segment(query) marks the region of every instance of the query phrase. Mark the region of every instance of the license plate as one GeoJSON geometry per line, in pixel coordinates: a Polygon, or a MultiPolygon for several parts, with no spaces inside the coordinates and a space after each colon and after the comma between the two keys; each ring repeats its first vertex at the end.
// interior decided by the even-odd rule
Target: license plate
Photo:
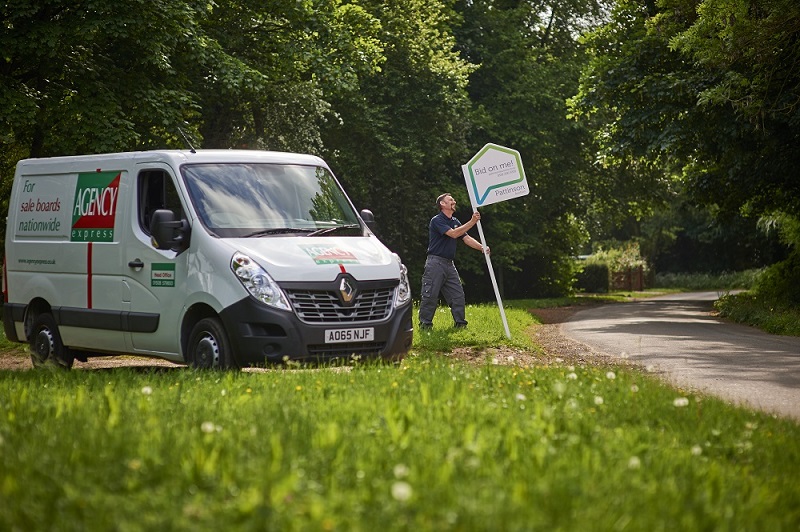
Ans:
{"type": "Polygon", "coordinates": [[[368,328],[334,329],[325,330],[325,343],[363,342],[370,342],[374,340],[374,328],[368,328]]]}

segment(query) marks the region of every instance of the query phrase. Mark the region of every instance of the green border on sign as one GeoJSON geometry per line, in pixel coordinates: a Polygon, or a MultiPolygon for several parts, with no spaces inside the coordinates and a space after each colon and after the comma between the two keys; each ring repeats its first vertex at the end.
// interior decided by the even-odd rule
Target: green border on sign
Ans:
{"type": "Polygon", "coordinates": [[[492,149],[507,153],[513,156],[516,160],[517,166],[520,170],[523,168],[519,152],[515,150],[494,144],[489,143],[484,146],[467,164],[472,183],[473,195],[477,204],[480,205],[485,201],[490,191],[520,182],[525,179],[523,171],[521,171],[518,179],[498,184],[488,187],[482,197],[478,199],[478,191],[476,185],[475,176],[473,172],[473,165],[488,151],[492,149]]]}

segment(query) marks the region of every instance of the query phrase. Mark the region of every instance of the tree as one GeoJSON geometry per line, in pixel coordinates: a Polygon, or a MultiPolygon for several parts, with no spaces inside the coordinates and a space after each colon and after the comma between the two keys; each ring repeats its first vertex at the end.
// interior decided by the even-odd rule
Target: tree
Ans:
{"type": "Polygon", "coordinates": [[[5,153],[35,157],[143,148],[167,141],[177,142],[177,127],[196,116],[198,111],[196,98],[179,67],[177,58],[195,45],[197,37],[194,11],[185,1],[172,0],[156,3],[128,0],[106,3],[44,0],[5,3],[0,6],[2,30],[0,41],[4,61],[0,62],[0,145],[5,153]]]}
{"type": "Polygon", "coordinates": [[[586,129],[568,119],[567,99],[575,94],[580,71],[585,58],[577,35],[602,18],[604,2],[476,0],[455,3],[464,23],[457,30],[459,49],[464,57],[479,66],[470,77],[469,94],[475,108],[469,139],[472,154],[488,142],[509,146],[521,152],[531,190],[530,196],[486,207],[484,216],[487,238],[492,244],[493,259],[506,290],[520,296],[562,293],[570,289],[573,272],[572,259],[586,239],[585,227],[591,171],[586,161],[584,147],[589,140],[586,129]]]}
{"type": "Polygon", "coordinates": [[[800,99],[800,74],[792,66],[800,60],[798,44],[800,9],[794,2],[778,1],[746,2],[742,0],[664,0],[646,3],[619,1],[608,24],[594,32],[587,41],[594,59],[584,71],[580,93],[573,101],[575,110],[591,125],[601,156],[610,168],[636,167],[654,170],[633,174],[659,191],[659,182],[681,179],[693,201],[716,208],[722,216],[744,210],[757,216],[777,209],[798,214],[800,191],[798,143],[798,103],[800,99]]]}
{"type": "Polygon", "coordinates": [[[202,134],[205,147],[241,147],[318,153],[322,150],[321,127],[332,113],[330,100],[337,94],[357,89],[360,78],[375,71],[383,58],[383,50],[377,36],[379,25],[376,19],[355,3],[343,3],[338,0],[274,1],[257,1],[225,0],[210,5],[201,25],[209,40],[209,60],[196,65],[192,76],[200,90],[200,103],[203,110],[202,134]]]}
{"type": "Polygon", "coordinates": [[[455,42],[451,30],[453,13],[443,2],[423,0],[365,0],[360,3],[380,24],[379,38],[386,55],[380,69],[360,78],[357,90],[337,92],[331,103],[337,116],[326,124],[323,135],[326,157],[331,163],[358,207],[372,207],[380,229],[380,237],[409,264],[412,282],[421,278],[427,244],[427,223],[435,212],[434,199],[450,185],[448,177],[458,170],[465,157],[465,142],[469,105],[465,88],[470,67],[453,50],[455,42]]]}

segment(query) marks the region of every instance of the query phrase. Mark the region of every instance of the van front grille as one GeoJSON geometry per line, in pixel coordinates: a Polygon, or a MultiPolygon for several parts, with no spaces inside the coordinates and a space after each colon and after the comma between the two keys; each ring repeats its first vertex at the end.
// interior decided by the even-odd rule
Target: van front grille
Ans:
{"type": "Polygon", "coordinates": [[[294,310],[300,320],[306,323],[347,323],[380,321],[386,319],[390,315],[394,292],[394,288],[382,288],[357,291],[355,302],[352,306],[343,306],[340,301],[336,292],[320,290],[289,290],[288,295],[294,310]]]}
{"type": "Polygon", "coordinates": [[[354,357],[366,357],[379,355],[386,346],[386,342],[370,342],[366,343],[328,344],[308,345],[309,354],[313,357],[324,359],[338,358],[347,359],[354,357]]]}

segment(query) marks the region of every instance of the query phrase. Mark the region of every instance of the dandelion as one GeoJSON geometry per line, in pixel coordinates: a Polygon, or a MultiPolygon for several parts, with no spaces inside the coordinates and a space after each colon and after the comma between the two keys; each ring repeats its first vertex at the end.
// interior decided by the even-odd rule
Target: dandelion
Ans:
{"type": "Polygon", "coordinates": [[[517,401],[526,401],[526,399],[527,399],[525,395],[521,393],[518,393],[515,398],[516,398],[517,401]]]}
{"type": "Polygon", "coordinates": [[[594,404],[596,405],[600,405],[604,404],[604,400],[603,397],[599,396],[595,396],[594,400],[594,404]]]}
{"type": "Polygon", "coordinates": [[[640,458],[636,456],[631,456],[628,462],[628,468],[631,469],[639,469],[641,466],[641,462],[640,458]]]}
{"type": "Polygon", "coordinates": [[[151,395],[153,390],[152,389],[150,386],[145,386],[141,389],[141,393],[144,395],[151,395]]]}
{"type": "Polygon", "coordinates": [[[698,456],[702,454],[702,447],[699,445],[694,445],[691,449],[691,454],[694,456],[698,456]]]}
{"type": "Polygon", "coordinates": [[[610,380],[614,380],[616,377],[615,373],[612,371],[608,371],[606,374],[606,378],[610,380]]]}
{"type": "Polygon", "coordinates": [[[216,428],[215,424],[210,421],[206,421],[201,424],[201,431],[204,433],[209,434],[215,432],[216,428]]]}
{"type": "Polygon", "coordinates": [[[225,389],[222,389],[220,393],[221,393],[221,396],[226,396],[227,392],[225,389]]]}
{"type": "Polygon", "coordinates": [[[302,390],[302,386],[301,385],[297,385],[296,387],[296,391],[300,391],[302,390]]]}
{"type": "Polygon", "coordinates": [[[398,501],[403,502],[407,501],[412,497],[413,491],[411,485],[403,481],[399,481],[392,484],[391,490],[391,494],[394,499],[398,501]]]}
{"type": "Polygon", "coordinates": [[[630,388],[631,392],[635,393],[639,391],[639,387],[635,384],[632,384],[630,388]]]}
{"type": "Polygon", "coordinates": [[[570,380],[575,380],[578,378],[576,373],[572,372],[568,374],[567,374],[566,378],[570,380]]]}
{"type": "Polygon", "coordinates": [[[689,402],[688,398],[682,397],[674,399],[673,404],[676,407],[684,407],[688,406],[689,402]]]}
{"type": "Polygon", "coordinates": [[[396,464],[393,469],[394,476],[399,479],[406,478],[409,473],[409,468],[404,464],[396,464]]]}

